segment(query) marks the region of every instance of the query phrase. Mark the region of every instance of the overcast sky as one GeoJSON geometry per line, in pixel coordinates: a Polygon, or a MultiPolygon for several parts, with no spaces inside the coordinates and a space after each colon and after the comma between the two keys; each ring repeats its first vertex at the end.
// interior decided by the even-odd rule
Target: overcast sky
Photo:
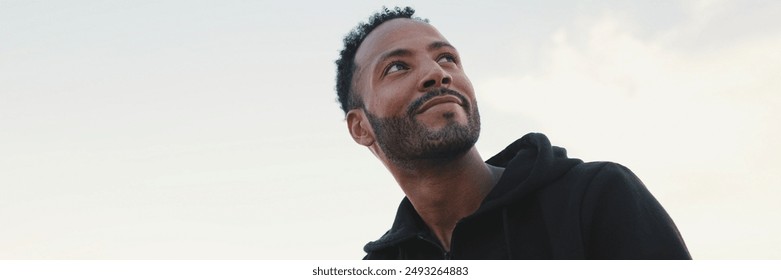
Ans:
{"type": "Polygon", "coordinates": [[[378,238],[389,228],[403,194],[391,176],[366,148],[355,144],[349,136],[334,93],[335,61],[345,33],[383,5],[411,5],[459,49],[467,72],[476,90],[484,126],[477,147],[486,159],[528,132],[544,132],[554,145],[567,148],[570,156],[589,161],[616,161],[632,169],[669,212],[680,229],[694,259],[781,259],[781,187],[781,109],[781,1],[476,1],[467,3],[450,1],[310,1],[18,1],[0,0],[0,259],[359,259],[365,243],[378,238]]]}

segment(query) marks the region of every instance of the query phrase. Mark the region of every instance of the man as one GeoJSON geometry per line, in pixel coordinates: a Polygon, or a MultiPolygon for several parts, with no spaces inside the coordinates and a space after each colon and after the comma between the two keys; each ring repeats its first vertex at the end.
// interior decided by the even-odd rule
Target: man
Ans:
{"type": "Polygon", "coordinates": [[[365,245],[366,259],[689,259],[690,255],[677,229],[670,218],[637,177],[624,167],[613,163],[584,163],[580,160],[568,158],[564,149],[552,146],[543,134],[529,134],[511,144],[503,151],[484,162],[474,145],[479,136],[480,120],[473,88],[463,69],[457,49],[426,21],[413,17],[414,9],[385,9],[357,27],[345,39],[345,45],[337,62],[337,92],[350,133],[355,142],[366,147],[386,166],[406,195],[400,205],[392,228],[379,239],[365,245]]]}

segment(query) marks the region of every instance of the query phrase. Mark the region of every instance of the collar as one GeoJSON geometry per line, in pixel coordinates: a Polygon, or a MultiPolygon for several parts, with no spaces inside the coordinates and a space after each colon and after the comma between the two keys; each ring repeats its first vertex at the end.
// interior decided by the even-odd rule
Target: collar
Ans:
{"type": "Polygon", "coordinates": [[[420,217],[407,197],[405,197],[400,204],[398,208],[395,220],[390,230],[385,233],[380,239],[370,242],[364,246],[364,251],[368,253],[369,252],[397,245],[403,242],[416,237],[424,235],[428,233],[428,228],[420,217]]]}

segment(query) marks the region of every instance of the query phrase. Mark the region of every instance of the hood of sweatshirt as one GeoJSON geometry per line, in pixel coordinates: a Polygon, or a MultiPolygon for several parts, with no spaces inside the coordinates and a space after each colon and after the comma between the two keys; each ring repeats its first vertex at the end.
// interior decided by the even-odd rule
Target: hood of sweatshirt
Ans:
{"type": "MultiPolygon", "coordinates": [[[[581,160],[568,158],[564,148],[552,146],[545,135],[538,133],[529,133],[509,145],[503,150],[486,161],[487,164],[505,168],[505,172],[474,213],[464,219],[476,217],[484,213],[502,208],[511,203],[531,194],[563,176],[571,169],[582,162],[581,160]]],[[[424,223],[411,204],[405,196],[400,205],[393,226],[379,239],[369,243],[363,248],[367,252],[379,250],[390,247],[419,236],[428,230],[424,223]]]]}

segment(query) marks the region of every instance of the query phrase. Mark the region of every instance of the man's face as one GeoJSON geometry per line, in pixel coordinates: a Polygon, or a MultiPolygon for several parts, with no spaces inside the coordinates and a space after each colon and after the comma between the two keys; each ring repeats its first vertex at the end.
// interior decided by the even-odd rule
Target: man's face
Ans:
{"type": "Polygon", "coordinates": [[[369,34],[357,51],[355,60],[357,67],[353,82],[354,92],[362,98],[367,119],[371,125],[378,144],[389,160],[399,163],[417,160],[443,159],[461,155],[472,147],[479,137],[480,123],[473,88],[463,70],[458,52],[433,26],[419,21],[407,19],[395,19],[384,23],[369,34]]]}

